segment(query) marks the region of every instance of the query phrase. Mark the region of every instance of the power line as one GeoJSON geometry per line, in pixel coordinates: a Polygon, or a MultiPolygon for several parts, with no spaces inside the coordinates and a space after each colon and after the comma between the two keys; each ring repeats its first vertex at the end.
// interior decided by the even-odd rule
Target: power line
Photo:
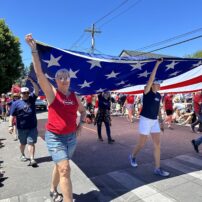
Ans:
{"type": "Polygon", "coordinates": [[[106,23],[101,24],[99,28],[100,28],[107,24],[113,20],[127,12],[127,11],[131,9],[143,0],[137,0],[136,2],[131,5],[126,9],[122,11],[122,12],[116,15],[112,18],[105,22],[106,23]]]}
{"type": "Polygon", "coordinates": [[[102,52],[97,49],[94,50],[101,54],[105,55],[106,54],[102,52]]]}
{"type": "Polygon", "coordinates": [[[125,4],[130,0],[124,0],[122,3],[113,9],[102,17],[93,23],[96,24],[98,23],[113,13],[125,4]]]}
{"type": "Polygon", "coordinates": [[[86,36],[77,46],[75,45],[74,47],[80,47],[78,46],[82,47],[80,46],[85,43],[90,37],[90,35],[86,35],[86,36]]]}
{"type": "Polygon", "coordinates": [[[175,36],[171,38],[158,42],[154,43],[144,47],[136,49],[135,51],[140,51],[150,48],[161,45],[168,42],[184,37],[188,35],[194,34],[194,33],[202,31],[202,28],[198,28],[198,29],[193,30],[180,35],[175,36]]]}
{"type": "MultiPolygon", "coordinates": [[[[127,3],[130,0],[126,0],[124,1],[119,5],[115,8],[113,9],[105,15],[96,21],[95,21],[94,25],[100,22],[107,17],[113,13],[127,3]]],[[[105,23],[100,26],[102,27],[106,24],[113,20],[117,17],[123,14],[128,11],[128,10],[132,8],[136,5],[141,1],[143,0],[137,0],[136,2],[132,4],[129,8],[126,9],[122,12],[115,16],[111,19],[105,23]]],[[[94,29],[92,27],[91,31],[89,30],[87,31],[91,32],[91,37],[92,35],[91,42],[92,40],[91,45],[91,49],[92,51],[94,46],[94,48],[96,47],[92,44],[95,44],[94,34],[92,30],[94,29]]],[[[80,38],[76,40],[70,48],[71,49],[76,46],[77,43],[79,43],[79,41],[83,38],[84,34],[83,34],[79,37],[80,38]]],[[[88,39],[86,38],[83,43],[88,39]]]]}
{"type": "Polygon", "coordinates": [[[126,0],[122,2],[119,6],[115,8],[99,19],[94,23],[93,24],[91,29],[85,29],[85,32],[90,32],[91,34],[91,53],[93,53],[95,49],[95,34],[97,33],[101,33],[101,31],[97,30],[96,31],[95,24],[96,24],[103,20],[105,18],[112,14],[114,12],[121,7],[126,3],[129,1],[127,0],[126,0]]]}
{"type": "Polygon", "coordinates": [[[72,48],[75,47],[78,42],[84,37],[85,33],[83,32],[78,39],[74,42],[70,48],[70,49],[74,49],[72,48]]]}
{"type": "Polygon", "coordinates": [[[153,50],[145,53],[140,53],[142,54],[134,55],[137,56],[146,55],[146,54],[158,51],[164,49],[178,45],[184,43],[197,39],[202,37],[202,35],[198,35],[200,36],[195,37],[182,41],[179,42],[174,44],[171,44],[167,46],[153,50]]]}

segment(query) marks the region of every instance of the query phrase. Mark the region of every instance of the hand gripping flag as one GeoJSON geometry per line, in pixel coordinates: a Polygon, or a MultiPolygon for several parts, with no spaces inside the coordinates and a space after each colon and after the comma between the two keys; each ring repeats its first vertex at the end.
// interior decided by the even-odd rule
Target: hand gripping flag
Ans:
{"type": "MultiPolygon", "coordinates": [[[[60,49],[38,42],[37,43],[37,47],[41,63],[42,69],[44,73],[51,83],[55,86],[55,73],[60,69],[65,68],[69,71],[71,79],[70,90],[80,95],[96,94],[105,91],[121,89],[127,87],[146,84],[157,60],[156,58],[146,58],[145,56],[133,57],[120,57],[94,54],[71,51],[60,49]]],[[[202,59],[178,58],[164,58],[164,61],[160,65],[157,71],[155,80],[164,80],[172,78],[191,70],[202,64],[202,59]]],[[[32,79],[37,80],[33,69],[29,75],[32,79]]]]}

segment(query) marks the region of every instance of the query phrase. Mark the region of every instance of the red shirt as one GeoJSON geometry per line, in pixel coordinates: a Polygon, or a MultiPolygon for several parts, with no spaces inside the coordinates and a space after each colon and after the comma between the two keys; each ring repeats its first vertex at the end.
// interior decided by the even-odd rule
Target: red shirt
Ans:
{"type": "Polygon", "coordinates": [[[115,99],[118,103],[119,99],[119,95],[118,94],[115,98],[115,99]]]}
{"type": "Polygon", "coordinates": [[[200,103],[199,105],[200,101],[202,104],[202,94],[199,93],[199,94],[194,95],[193,99],[194,103],[194,110],[198,115],[200,108],[200,103]]]}
{"type": "Polygon", "coordinates": [[[133,95],[129,95],[128,97],[127,95],[127,103],[130,104],[134,104],[134,96],[133,95]]]}
{"type": "Polygon", "coordinates": [[[46,126],[47,130],[54,133],[58,135],[67,134],[71,133],[76,131],[76,126],[77,128],[76,122],[78,106],[78,103],[75,95],[72,91],[71,94],[69,96],[65,96],[65,95],[58,91],[57,92],[54,100],[51,104],[48,109],[48,121],[46,126]]]}
{"type": "Polygon", "coordinates": [[[172,100],[173,96],[171,95],[166,95],[164,98],[164,104],[165,110],[173,110],[173,105],[172,100]]]}

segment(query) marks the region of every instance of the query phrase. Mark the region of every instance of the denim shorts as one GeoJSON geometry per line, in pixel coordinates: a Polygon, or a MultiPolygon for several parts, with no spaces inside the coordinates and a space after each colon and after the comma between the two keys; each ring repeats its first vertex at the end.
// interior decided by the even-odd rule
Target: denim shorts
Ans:
{"type": "Polygon", "coordinates": [[[76,137],[76,133],[65,134],[61,135],[55,134],[49,131],[46,131],[45,135],[45,139],[48,149],[49,152],[52,157],[53,161],[56,163],[63,160],[69,160],[71,159],[76,148],[77,141],[76,137]]]}
{"type": "Polygon", "coordinates": [[[35,144],[37,142],[37,138],[38,134],[37,128],[32,128],[34,129],[17,129],[18,131],[18,136],[19,140],[22,145],[31,144],[35,144]]]}

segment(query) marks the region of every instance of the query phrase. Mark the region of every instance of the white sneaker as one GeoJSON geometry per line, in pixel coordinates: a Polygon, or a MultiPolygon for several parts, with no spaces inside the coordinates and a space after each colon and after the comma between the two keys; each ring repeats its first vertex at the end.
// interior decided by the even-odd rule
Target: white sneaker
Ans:
{"type": "Polygon", "coordinates": [[[138,165],[135,158],[130,154],[129,156],[129,160],[132,167],[137,167],[138,165]]]}

